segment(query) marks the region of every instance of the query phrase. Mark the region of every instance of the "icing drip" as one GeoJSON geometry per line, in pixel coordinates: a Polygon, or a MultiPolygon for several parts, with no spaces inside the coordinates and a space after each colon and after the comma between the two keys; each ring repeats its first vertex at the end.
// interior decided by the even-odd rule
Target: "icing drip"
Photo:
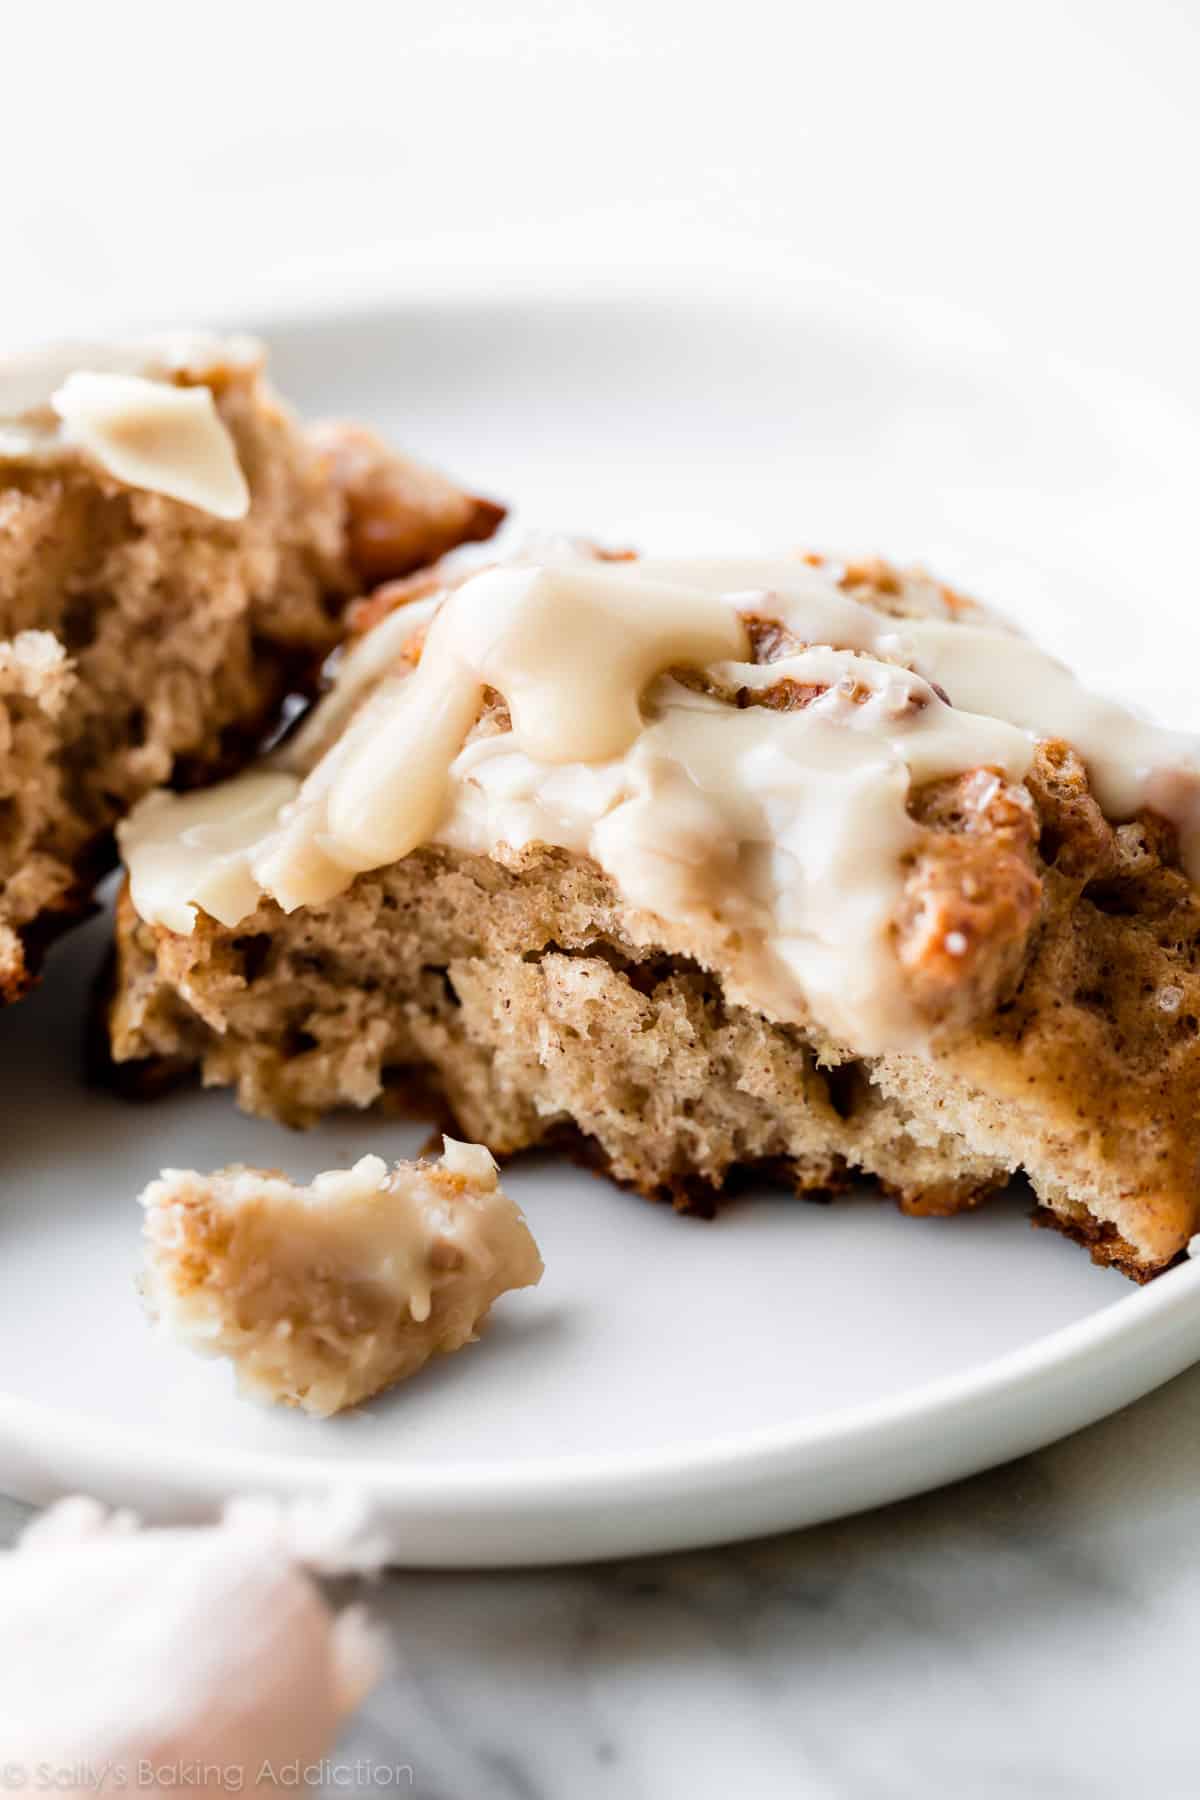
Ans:
{"type": "Polygon", "coordinates": [[[650,679],[673,662],[699,665],[719,657],[749,653],[745,628],[726,604],[665,583],[622,584],[596,571],[536,568],[488,570],[450,596],[433,623],[416,674],[391,689],[363,732],[353,731],[337,774],[325,797],[334,858],[348,868],[372,868],[399,858],[435,834],[445,807],[448,770],[479,711],[486,685],[502,693],[511,713],[513,742],[533,758],[553,764],[603,762],[624,752],[641,730],[640,695],[650,679]],[[387,808],[377,804],[381,787],[392,795],[387,808]]]}
{"type": "Polygon", "coordinates": [[[231,436],[204,381],[222,369],[259,365],[258,348],[241,339],[225,343],[201,337],[180,336],[123,345],[65,346],[39,354],[0,361],[0,460],[43,462],[79,454],[124,486],[160,493],[226,520],[241,519],[250,507],[249,489],[231,436]]]}
{"type": "Polygon", "coordinates": [[[216,411],[211,391],[205,387],[180,387],[135,376],[76,372],[52,396],[52,405],[62,422],[64,435],[116,479],[131,487],[152,490],[228,520],[244,517],[249,507],[249,491],[230,434],[216,411]]]}

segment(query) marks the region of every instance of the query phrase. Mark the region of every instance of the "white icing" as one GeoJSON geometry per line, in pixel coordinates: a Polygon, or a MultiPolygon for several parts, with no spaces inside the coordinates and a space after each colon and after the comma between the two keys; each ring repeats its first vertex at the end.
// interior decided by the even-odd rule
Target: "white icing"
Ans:
{"type": "Polygon", "coordinates": [[[260,769],[218,786],[179,795],[161,789],[147,796],[138,809],[130,840],[139,847],[131,865],[131,895],[139,914],[185,934],[192,930],[196,905],[224,923],[235,924],[256,906],[261,890],[250,865],[254,846],[275,827],[281,808],[295,796],[299,783],[293,775],[260,769]]]}
{"type": "Polygon", "coordinates": [[[552,842],[592,856],[611,874],[629,903],[669,922],[708,921],[736,935],[755,1003],[779,1018],[801,1017],[811,1009],[835,1035],[865,1050],[909,1039],[913,1022],[886,928],[902,889],[902,858],[920,836],[905,807],[910,782],[987,763],[1020,780],[1032,756],[1031,740],[999,722],[955,714],[918,677],[847,652],[818,648],[774,666],[798,681],[878,678],[867,700],[856,702],[836,685],[803,709],[781,714],[759,707],[736,711],[667,679],[647,697],[647,724],[626,756],[600,769],[555,769],[530,758],[503,735],[480,738],[466,747],[452,770],[456,804],[439,835],[457,848],[485,853],[492,845],[552,842]],[[914,695],[920,710],[903,710],[914,695]]]}
{"type": "Polygon", "coordinates": [[[0,362],[0,460],[46,460],[80,454],[126,486],[160,493],[225,519],[241,519],[249,508],[249,491],[231,435],[217,411],[204,377],[218,367],[257,367],[262,352],[248,340],[221,341],[197,335],[179,334],[156,340],[95,346],[68,345],[0,362]]]}
{"type": "Polygon", "coordinates": [[[302,775],[312,768],[319,756],[327,750],[350,719],[364,691],[382,677],[399,661],[406,646],[418,631],[429,623],[436,612],[441,599],[435,597],[401,606],[388,615],[339,656],[335,682],[318,707],[314,707],[273,760],[277,764],[302,775]]]}
{"type": "Polygon", "coordinates": [[[496,1188],[498,1177],[497,1165],[489,1150],[483,1145],[466,1142],[443,1135],[443,1147],[442,1166],[447,1172],[459,1175],[485,1189],[496,1188]]]}
{"type": "Polygon", "coordinates": [[[1200,874],[1200,741],[1188,734],[1162,729],[1114,701],[1092,693],[1065,666],[1023,637],[994,629],[955,626],[933,621],[906,621],[905,633],[918,666],[952,695],[955,704],[1001,716],[1041,737],[1052,733],[1066,740],[1084,756],[1093,792],[1108,817],[1126,819],[1144,806],[1170,818],[1180,831],[1182,855],[1193,874],[1200,874]]]}
{"type": "Polygon", "coordinates": [[[744,627],[722,600],[663,583],[615,583],[603,572],[587,566],[578,569],[508,568],[485,571],[450,595],[433,622],[416,673],[387,691],[362,732],[351,725],[334,780],[312,796],[323,816],[313,828],[328,837],[330,855],[347,869],[366,869],[394,861],[434,835],[445,810],[447,773],[479,710],[485,685],[501,691],[511,711],[514,741],[534,757],[550,763],[599,762],[623,753],[641,729],[640,696],[650,678],[674,661],[699,663],[749,650],[744,627]]]}
{"type": "MultiPolygon", "coordinates": [[[[785,557],[595,563],[562,548],[538,565],[491,570],[465,581],[435,613],[416,673],[384,673],[387,656],[358,650],[306,728],[312,765],[299,755],[223,789],[227,834],[218,846],[196,840],[199,797],[144,802],[121,832],[136,905],[145,918],[188,930],[197,903],[230,926],[246,914],[248,894],[268,894],[289,910],[340,893],[358,870],[386,864],[431,839],[484,854],[543,842],[592,856],[614,879],[627,903],[658,920],[662,942],[686,951],[720,936],[745,996],[778,1018],[817,1016],[834,1035],[863,1053],[920,1041],[888,935],[909,853],[920,837],[906,809],[912,785],[983,766],[1020,781],[1039,736],[1065,736],[1086,760],[1105,808],[1116,818],[1152,805],[1178,824],[1192,869],[1200,860],[1200,767],[1195,744],[1089,695],[1059,663],[985,617],[892,618],[853,600],[830,570],[785,557]],[[739,708],[689,689],[664,671],[705,666],[722,687],[753,690],[787,680],[824,690],[800,709],[739,708]],[[781,618],[806,648],[769,666],[750,663],[743,616],[781,618]],[[508,701],[513,729],[471,734],[485,684],[508,701]]],[[[387,650],[398,652],[417,624],[414,607],[387,620],[387,650]]]]}
{"type": "Polygon", "coordinates": [[[243,518],[249,509],[249,491],[230,433],[217,413],[212,393],[207,387],[181,387],[132,375],[74,372],[55,392],[50,402],[62,422],[65,440],[79,447],[113,477],[128,486],[150,490],[195,506],[221,519],[243,518]]]}

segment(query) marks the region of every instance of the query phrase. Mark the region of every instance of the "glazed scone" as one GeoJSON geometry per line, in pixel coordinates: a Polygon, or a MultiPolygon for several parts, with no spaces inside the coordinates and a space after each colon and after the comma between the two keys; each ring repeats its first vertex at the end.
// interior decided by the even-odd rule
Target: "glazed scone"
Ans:
{"type": "Polygon", "coordinates": [[[1089,1243],[1095,1256],[1141,1279],[1169,1264],[1196,1228],[1200,1061],[1200,762],[1195,741],[1159,731],[1091,694],[1028,641],[926,577],[805,558],[600,562],[568,547],[438,587],[437,575],[394,591],[285,755],[202,798],[151,796],[123,831],[131,883],[121,903],[112,1041],[115,1058],[234,1085],[244,1108],[304,1125],[334,1106],[442,1105],[459,1130],[505,1156],[531,1144],[564,1144],[641,1192],[708,1209],[728,1181],[754,1172],[823,1193],[864,1172],[914,1213],[957,1211],[1024,1170],[1046,1221],[1089,1243]],[[203,838],[220,821],[220,854],[203,838]]]}
{"type": "Polygon", "coordinates": [[[0,1003],[25,991],[47,937],[83,908],[108,856],[112,825],[145,791],[170,781],[186,784],[229,770],[251,754],[287,694],[313,691],[322,660],[340,638],[345,601],[382,572],[396,577],[495,525],[499,513],[349,426],[304,430],[265,385],[262,348],[249,340],[183,336],[126,345],[78,346],[0,362],[0,1003]]]}
{"type": "Polygon", "coordinates": [[[351,1170],[327,1172],[305,1188],[276,1172],[233,1167],[208,1175],[169,1169],[145,1191],[143,1296],[151,1313],[167,1331],[196,1351],[229,1358],[243,1393],[325,1417],[358,1404],[412,1375],[435,1354],[456,1351],[474,1339],[494,1300],[506,1291],[538,1283],[542,1262],[522,1214],[499,1186],[494,1160],[485,1148],[446,1139],[441,1162],[388,1165],[378,1156],[364,1156],[351,1170]]]}

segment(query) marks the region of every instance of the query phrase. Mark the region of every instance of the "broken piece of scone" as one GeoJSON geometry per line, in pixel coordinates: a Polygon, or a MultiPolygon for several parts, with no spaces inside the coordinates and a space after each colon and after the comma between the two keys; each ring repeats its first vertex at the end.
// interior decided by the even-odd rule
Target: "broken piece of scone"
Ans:
{"type": "Polygon", "coordinates": [[[435,1353],[455,1351],[470,1342],[499,1294],[539,1282],[543,1262],[522,1213],[500,1188],[495,1163],[486,1148],[446,1138],[441,1161],[386,1164],[379,1156],[366,1155],[349,1170],[321,1173],[307,1188],[276,1172],[234,1166],[209,1175],[169,1169],[140,1196],[145,1209],[143,1294],[149,1311],[178,1338],[200,1353],[229,1357],[243,1392],[325,1417],[355,1405],[416,1373],[435,1353]]]}
{"type": "Polygon", "coordinates": [[[133,342],[63,346],[0,361],[0,1004],[20,998],[34,981],[47,939],[86,911],[93,883],[112,860],[111,830],[137,800],[161,783],[187,787],[238,767],[275,726],[287,698],[314,692],[323,660],[342,638],[345,604],[368,584],[408,575],[456,545],[494,532],[504,511],[396,452],[364,428],[349,423],[307,427],[282,404],[265,379],[265,350],[253,340],[187,333],[133,342]]]}

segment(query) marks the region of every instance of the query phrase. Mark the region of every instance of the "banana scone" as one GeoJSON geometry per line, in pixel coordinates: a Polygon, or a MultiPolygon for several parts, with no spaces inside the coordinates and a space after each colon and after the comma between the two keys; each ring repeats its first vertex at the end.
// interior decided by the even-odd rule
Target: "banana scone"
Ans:
{"type": "Polygon", "coordinates": [[[1024,1170],[1048,1222],[1139,1280],[1167,1266],[1197,1227],[1200,1061],[1200,761],[1195,740],[1160,730],[1089,692],[1028,640],[927,577],[807,558],[605,560],[565,547],[456,580],[395,586],[292,743],[260,767],[202,795],[147,797],[122,831],[130,880],[122,901],[111,1035],[115,1058],[235,1086],[242,1107],[302,1126],[334,1106],[442,1103],[460,1131],[504,1156],[534,1143],[572,1146],[626,1185],[699,1208],[747,1171],[826,1193],[861,1171],[916,1214],[961,1210],[1024,1170]]]}
{"type": "Polygon", "coordinates": [[[349,1170],[325,1172],[306,1188],[278,1173],[233,1166],[210,1175],[168,1169],[140,1198],[145,1209],[143,1294],[152,1316],[189,1347],[231,1360],[242,1392],[325,1416],[352,1407],[415,1373],[435,1354],[457,1351],[472,1340],[499,1294],[538,1283],[542,1262],[522,1214],[499,1186],[494,1160],[484,1147],[445,1140],[441,1162],[388,1165],[378,1156],[365,1156],[349,1170]]]}
{"type": "Polygon", "coordinates": [[[145,792],[170,780],[187,784],[244,762],[290,692],[312,692],[322,660],[339,639],[346,599],[382,575],[401,576],[462,541],[494,530],[500,511],[393,453],[361,427],[328,426],[310,435],[284,409],[263,380],[263,351],[254,342],[186,336],[125,345],[75,346],[0,362],[0,1004],[25,991],[47,938],[85,907],[117,819],[145,792]]]}

